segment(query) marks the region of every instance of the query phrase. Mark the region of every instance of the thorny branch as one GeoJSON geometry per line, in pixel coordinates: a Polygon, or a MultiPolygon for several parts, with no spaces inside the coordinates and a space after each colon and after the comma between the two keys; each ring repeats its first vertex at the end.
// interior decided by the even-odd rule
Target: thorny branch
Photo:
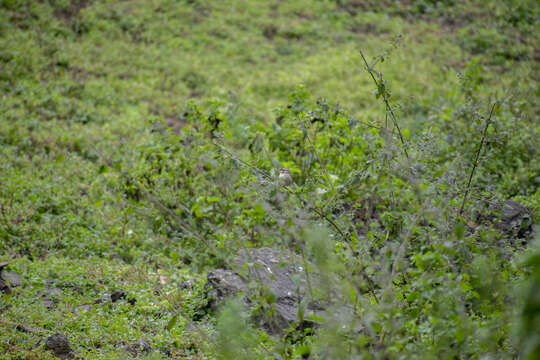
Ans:
{"type": "MultiPolygon", "coordinates": [[[[390,104],[387,96],[386,92],[382,92],[381,94],[383,98],[385,105],[386,105],[387,113],[389,113],[392,120],[396,129],[397,129],[400,140],[403,146],[403,150],[407,160],[409,157],[404,139],[400,128],[395,116],[393,109],[390,104]]],[[[373,73],[373,69],[368,63],[362,51],[360,49],[360,54],[365,64],[367,70],[378,89],[382,86],[375,77],[373,73]]]]}

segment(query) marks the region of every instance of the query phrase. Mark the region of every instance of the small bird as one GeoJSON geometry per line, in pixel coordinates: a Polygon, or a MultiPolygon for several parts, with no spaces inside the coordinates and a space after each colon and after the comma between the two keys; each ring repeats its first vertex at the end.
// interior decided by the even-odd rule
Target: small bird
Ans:
{"type": "Polygon", "coordinates": [[[289,169],[287,168],[281,168],[279,174],[279,182],[280,186],[285,186],[283,187],[289,186],[293,184],[293,180],[289,169]]]}

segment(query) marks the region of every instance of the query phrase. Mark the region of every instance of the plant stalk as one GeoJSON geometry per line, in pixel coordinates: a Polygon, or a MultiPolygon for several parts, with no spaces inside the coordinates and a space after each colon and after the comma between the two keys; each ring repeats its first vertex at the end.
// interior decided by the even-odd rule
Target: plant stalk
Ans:
{"type": "Polygon", "coordinates": [[[493,112],[497,103],[496,101],[492,106],[489,115],[488,119],[486,121],[483,131],[482,137],[480,143],[476,152],[475,159],[469,177],[466,189],[461,206],[459,212],[460,217],[464,210],[464,209],[470,189],[471,184],[474,174],[479,162],[479,158],[486,138],[488,128],[491,122],[493,112]]]}

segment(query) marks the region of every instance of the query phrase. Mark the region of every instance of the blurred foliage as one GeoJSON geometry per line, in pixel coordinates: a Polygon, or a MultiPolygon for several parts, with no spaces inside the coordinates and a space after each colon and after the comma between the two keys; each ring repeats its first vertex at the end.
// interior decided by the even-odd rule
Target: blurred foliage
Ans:
{"type": "Polygon", "coordinates": [[[23,278],[11,295],[0,294],[0,350],[10,358],[51,358],[42,345],[44,334],[65,333],[83,358],[123,359],[128,345],[145,338],[155,350],[145,358],[409,359],[538,357],[538,249],[531,238],[517,240],[485,219],[492,205],[511,198],[528,207],[536,224],[540,202],[538,47],[540,8],[534,0],[357,1],[349,0],[247,1],[176,1],[0,0],[0,197],[0,260],[23,278]],[[273,297],[262,289],[251,299],[252,309],[233,299],[218,314],[209,311],[204,279],[207,269],[230,266],[241,248],[269,246],[300,253],[309,263],[306,271],[325,280],[307,298],[327,304],[330,310],[326,316],[304,319],[304,312],[282,337],[271,337],[250,321],[250,312],[271,316],[273,297]],[[463,215],[459,210],[479,145],[483,144],[463,215]],[[275,181],[280,167],[290,168],[295,184],[285,190],[275,181]],[[382,99],[388,96],[404,136],[402,144],[382,99]],[[365,70],[358,50],[368,55],[378,87],[365,70]],[[129,294],[116,304],[108,300],[116,288],[129,294]],[[44,333],[21,332],[19,323],[39,329],[44,333]],[[299,326],[305,319],[318,324],[316,330],[299,326]],[[494,109],[487,131],[483,133],[492,105],[494,109]]]}
{"type": "Polygon", "coordinates": [[[521,354],[525,359],[534,359],[540,357],[540,336],[537,329],[540,324],[540,299],[538,294],[540,293],[540,256],[538,236],[532,250],[526,259],[525,265],[530,268],[531,274],[526,295],[524,296],[525,300],[521,315],[521,327],[520,332],[521,340],[520,344],[521,354]]]}

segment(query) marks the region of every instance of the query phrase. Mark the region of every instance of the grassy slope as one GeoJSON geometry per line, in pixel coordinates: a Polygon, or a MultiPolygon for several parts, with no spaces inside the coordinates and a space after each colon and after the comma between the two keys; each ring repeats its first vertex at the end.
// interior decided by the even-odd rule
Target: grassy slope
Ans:
{"type": "MultiPolygon", "coordinates": [[[[509,88],[523,93],[533,115],[538,109],[538,25],[493,33],[482,29],[489,22],[488,30],[497,28],[499,20],[484,14],[482,6],[473,2],[452,8],[458,23],[433,20],[434,15],[420,15],[417,8],[399,6],[387,7],[368,2],[367,8],[341,6],[329,1],[124,1],[57,1],[4,1],[0,7],[0,156],[4,159],[0,165],[0,261],[10,261],[10,269],[23,275],[23,286],[14,297],[5,297],[0,306],[0,350],[16,357],[32,354],[39,359],[48,355],[41,347],[30,351],[40,336],[18,332],[13,323],[22,323],[51,332],[66,332],[77,350],[87,358],[123,358],[117,347],[145,337],[155,348],[166,348],[177,358],[193,356],[203,350],[199,332],[185,331],[183,320],[169,333],[163,331],[174,305],[183,298],[186,315],[195,308],[198,292],[176,291],[178,282],[202,275],[179,265],[178,256],[170,253],[166,238],[156,235],[143,219],[156,214],[142,211],[115,189],[114,175],[104,170],[88,143],[95,143],[108,154],[127,155],[150,138],[149,125],[160,118],[169,121],[181,113],[188,98],[204,104],[214,99],[237,106],[227,114],[239,144],[245,141],[245,129],[255,124],[271,122],[273,108],[286,103],[288,94],[302,82],[314,96],[324,96],[350,109],[355,116],[369,121],[381,118],[382,108],[372,95],[373,86],[360,64],[359,48],[370,57],[385,50],[394,36],[403,34],[401,45],[380,68],[390,83],[395,103],[413,99],[416,105],[401,116],[405,127],[413,132],[425,125],[427,111],[442,98],[460,97],[457,73],[475,56],[484,65],[479,92],[487,96],[509,88]],[[89,303],[119,287],[138,300],[136,304],[95,305],[92,311],[82,313],[78,307],[89,303]],[[47,310],[39,299],[48,283],[63,290],[54,297],[55,307],[47,310]],[[161,285],[159,275],[167,277],[161,285]]],[[[505,10],[498,2],[489,2],[494,14],[505,10]]]]}

